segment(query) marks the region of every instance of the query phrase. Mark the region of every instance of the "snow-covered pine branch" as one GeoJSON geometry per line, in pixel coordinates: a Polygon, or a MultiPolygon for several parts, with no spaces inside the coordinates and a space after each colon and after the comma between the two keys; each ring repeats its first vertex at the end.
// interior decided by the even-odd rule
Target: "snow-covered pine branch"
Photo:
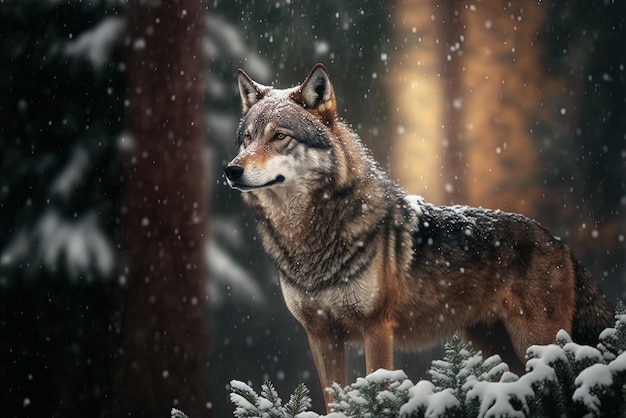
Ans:
{"type": "MultiPolygon", "coordinates": [[[[444,359],[433,361],[429,371],[432,381],[422,380],[415,384],[409,380],[403,371],[379,370],[343,388],[336,384],[327,389],[333,396],[333,411],[327,418],[372,417],[482,417],[584,416],[589,417],[623,416],[626,412],[626,307],[618,305],[615,328],[605,329],[600,336],[598,347],[579,345],[564,331],[557,333],[556,344],[531,346],[527,351],[526,374],[520,377],[510,372],[507,365],[497,355],[485,359],[457,335],[446,344],[444,359]]],[[[300,418],[319,418],[323,416],[309,410],[311,403],[308,390],[303,384],[299,385],[285,406],[271,383],[266,381],[262,386],[260,396],[244,382],[231,381],[231,400],[235,405],[234,417],[300,418]]]]}

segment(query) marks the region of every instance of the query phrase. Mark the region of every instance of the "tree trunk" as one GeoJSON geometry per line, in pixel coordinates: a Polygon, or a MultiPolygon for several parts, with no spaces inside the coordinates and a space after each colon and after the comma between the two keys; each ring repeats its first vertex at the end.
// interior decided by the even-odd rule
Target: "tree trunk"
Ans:
{"type": "Polygon", "coordinates": [[[440,5],[436,16],[440,37],[438,42],[439,50],[439,72],[442,89],[441,101],[442,111],[441,131],[443,135],[441,139],[443,143],[442,152],[442,178],[445,183],[443,186],[446,193],[443,204],[466,204],[468,199],[467,184],[467,159],[463,126],[463,73],[464,69],[463,48],[465,40],[464,33],[465,29],[460,19],[465,5],[457,0],[451,0],[440,5]]]}
{"type": "Polygon", "coordinates": [[[465,151],[468,165],[466,186],[469,204],[523,213],[530,216],[536,216],[537,202],[542,197],[541,167],[538,155],[538,147],[533,138],[533,122],[540,118],[546,110],[542,108],[543,101],[554,84],[544,73],[541,61],[544,52],[543,45],[536,39],[545,20],[545,7],[536,3],[516,3],[512,6],[506,1],[480,2],[470,9],[463,10],[461,21],[466,27],[464,44],[463,103],[465,151]]]}
{"type": "Polygon", "coordinates": [[[206,170],[204,166],[204,74],[206,66],[202,48],[205,12],[200,1],[192,0],[163,0],[159,2],[130,2],[128,8],[129,40],[127,62],[129,85],[125,166],[125,197],[121,205],[120,238],[124,264],[121,278],[128,283],[123,296],[121,343],[115,376],[115,409],[118,415],[147,416],[166,416],[174,406],[195,417],[209,416],[208,325],[206,287],[207,269],[204,249],[207,229],[207,213],[206,170]]]}
{"type": "Polygon", "coordinates": [[[559,86],[543,73],[541,62],[544,47],[536,40],[546,18],[545,6],[537,5],[510,6],[506,1],[485,2],[468,7],[455,1],[439,4],[431,0],[401,0],[396,3],[395,16],[398,50],[394,57],[391,75],[394,99],[398,104],[394,119],[398,128],[393,141],[394,175],[409,192],[421,193],[428,199],[440,204],[463,203],[520,212],[532,216],[536,215],[537,201],[541,199],[542,184],[537,146],[533,138],[533,121],[546,117],[542,106],[546,97],[559,86]]]}
{"type": "Polygon", "coordinates": [[[437,204],[445,202],[444,183],[442,178],[443,132],[441,126],[443,109],[442,96],[444,92],[441,79],[438,75],[440,54],[438,42],[438,25],[431,17],[436,9],[435,0],[400,0],[396,2],[394,15],[396,43],[398,47],[391,60],[390,79],[392,94],[391,103],[397,103],[396,111],[391,114],[393,143],[391,173],[409,193],[418,193],[437,204]]]}

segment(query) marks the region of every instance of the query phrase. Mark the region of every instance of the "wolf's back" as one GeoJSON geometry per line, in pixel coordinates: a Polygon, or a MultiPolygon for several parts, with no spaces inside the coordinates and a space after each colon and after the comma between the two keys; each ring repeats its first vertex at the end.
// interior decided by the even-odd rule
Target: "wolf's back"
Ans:
{"type": "Polygon", "coordinates": [[[596,284],[589,271],[572,255],[572,259],[576,281],[575,305],[576,304],[572,328],[572,337],[575,342],[581,344],[595,346],[598,341],[598,337],[601,331],[614,325],[614,315],[613,310],[596,284]]]}

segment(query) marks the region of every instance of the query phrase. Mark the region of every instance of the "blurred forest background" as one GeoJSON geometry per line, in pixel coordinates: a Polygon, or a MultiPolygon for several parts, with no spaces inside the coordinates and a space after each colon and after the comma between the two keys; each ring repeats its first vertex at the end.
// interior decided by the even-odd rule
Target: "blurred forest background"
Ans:
{"type": "MultiPolygon", "coordinates": [[[[267,376],[281,393],[290,393],[299,381],[308,384],[319,411],[323,408],[316,375],[303,331],[284,306],[275,272],[260,249],[251,214],[242,207],[240,195],[224,185],[222,169],[235,153],[234,134],[241,111],[235,76],[239,66],[261,83],[285,87],[301,82],[315,62],[325,62],[335,85],[340,115],[353,125],[383,167],[409,192],[421,194],[436,204],[466,204],[519,212],[535,218],[568,242],[599,282],[612,304],[626,296],[626,7],[622,1],[562,0],[536,2],[401,0],[387,2],[330,0],[308,3],[286,0],[271,2],[176,0],[5,0],[0,2],[0,287],[0,408],[3,416],[166,416],[174,406],[194,417],[231,415],[227,383],[233,378],[258,384],[267,376]]],[[[398,356],[396,367],[404,369],[415,382],[425,371],[436,352],[398,356]]],[[[353,376],[363,371],[361,350],[352,348],[353,376]]]]}

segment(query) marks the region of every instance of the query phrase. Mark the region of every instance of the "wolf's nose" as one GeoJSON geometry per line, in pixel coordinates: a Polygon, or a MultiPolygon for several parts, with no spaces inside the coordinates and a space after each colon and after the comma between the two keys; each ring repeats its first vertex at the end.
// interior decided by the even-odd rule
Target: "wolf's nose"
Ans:
{"type": "Polygon", "coordinates": [[[236,180],[242,177],[244,171],[243,167],[236,165],[231,165],[226,167],[224,171],[226,176],[229,180],[236,180]]]}

